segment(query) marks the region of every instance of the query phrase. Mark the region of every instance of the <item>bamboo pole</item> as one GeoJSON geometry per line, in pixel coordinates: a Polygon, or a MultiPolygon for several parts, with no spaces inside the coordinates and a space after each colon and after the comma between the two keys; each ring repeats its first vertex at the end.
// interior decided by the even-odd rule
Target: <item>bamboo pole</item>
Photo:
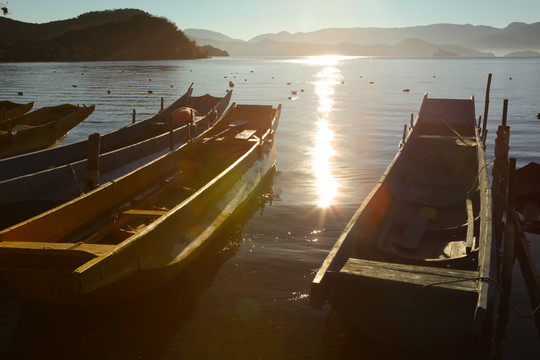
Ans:
{"type": "Polygon", "coordinates": [[[497,244],[500,246],[503,234],[503,224],[502,217],[507,205],[508,175],[508,155],[509,147],[510,127],[506,125],[506,119],[508,100],[504,100],[504,105],[502,125],[498,127],[494,150],[495,156],[492,172],[493,214],[493,219],[497,244]]]}
{"type": "Polygon", "coordinates": [[[89,136],[88,141],[88,152],[86,173],[85,180],[84,191],[88,192],[98,187],[99,169],[100,138],[100,133],[94,133],[89,136]]]}
{"type": "Polygon", "coordinates": [[[492,78],[492,74],[490,73],[489,72],[486,90],[485,105],[483,121],[483,130],[484,132],[487,128],[487,121],[489,105],[489,98],[491,82],[492,78]]]}
{"type": "Polygon", "coordinates": [[[506,222],[504,230],[504,240],[503,263],[502,285],[504,290],[510,298],[511,292],[512,276],[515,259],[515,250],[516,234],[514,220],[513,216],[514,208],[513,204],[514,200],[514,193],[513,189],[516,160],[515,158],[511,158],[509,163],[508,184],[506,214],[506,222]]]}
{"type": "Polygon", "coordinates": [[[174,147],[174,130],[173,117],[171,116],[169,116],[169,122],[170,128],[169,132],[170,136],[170,151],[173,151],[174,147]]]}

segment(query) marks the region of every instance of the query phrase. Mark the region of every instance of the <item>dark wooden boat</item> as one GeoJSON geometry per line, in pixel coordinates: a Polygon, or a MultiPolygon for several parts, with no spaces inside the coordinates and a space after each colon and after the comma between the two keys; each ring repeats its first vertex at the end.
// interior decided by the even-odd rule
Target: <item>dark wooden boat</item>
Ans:
{"type": "MultiPolygon", "coordinates": [[[[223,98],[208,95],[193,97],[191,86],[186,93],[158,114],[146,119],[124,127],[101,136],[101,143],[100,148],[101,154],[121,148],[151,138],[169,131],[171,126],[166,121],[174,111],[182,107],[188,107],[196,109],[198,113],[207,114],[213,107],[218,115],[223,113],[228,106],[233,92],[229,91],[223,98]]],[[[28,174],[58,166],[72,163],[86,158],[88,151],[88,140],[77,142],[7,159],[0,160],[0,181],[28,174]]],[[[196,116],[195,121],[202,121],[204,117],[196,116]]],[[[177,124],[178,127],[186,125],[177,124]]]]}
{"type": "Polygon", "coordinates": [[[36,111],[13,119],[9,119],[0,126],[0,158],[5,158],[27,153],[56,146],[65,138],[70,130],[88,117],[94,111],[95,105],[81,107],[69,104],[66,104],[55,107],[50,107],[37,110],[36,111]],[[35,113],[39,113],[36,117],[35,113]]]}
{"type": "Polygon", "coordinates": [[[46,124],[57,119],[67,116],[80,109],[80,107],[69,104],[56,105],[58,106],[43,107],[33,111],[21,115],[17,117],[11,118],[7,121],[0,123],[0,130],[9,131],[13,129],[22,128],[29,126],[34,126],[46,124]]]}
{"type": "MultiPolygon", "coordinates": [[[[0,229],[13,225],[52,208],[83,194],[85,190],[85,180],[87,169],[87,159],[76,161],[28,174],[0,181],[0,229]]],[[[172,143],[175,148],[182,145],[189,136],[194,137],[202,133],[215,121],[216,117],[221,117],[229,104],[230,94],[216,103],[217,98],[208,95],[197,97],[193,97],[188,102],[199,115],[195,116],[193,126],[186,125],[174,128],[172,138],[170,132],[159,135],[128,146],[101,154],[98,159],[99,165],[99,183],[105,183],[115,179],[151,161],[168,152],[172,143]],[[211,109],[215,109],[215,114],[209,117],[211,109]]]]}
{"type": "Polygon", "coordinates": [[[521,168],[516,169],[514,179],[514,191],[515,209],[523,215],[523,229],[528,232],[540,234],[540,164],[535,162],[531,162],[521,168]]]}
{"type": "Polygon", "coordinates": [[[430,99],[426,94],[415,123],[395,157],[381,178],[353,216],[314,278],[311,287],[310,301],[312,306],[321,307],[327,300],[338,313],[354,327],[380,342],[401,346],[413,346],[437,343],[481,330],[490,304],[492,285],[488,280],[494,261],[492,243],[491,194],[486,167],[484,150],[475,123],[474,100],[430,99]]]}
{"type": "Polygon", "coordinates": [[[34,102],[27,103],[23,104],[16,103],[9,101],[0,101],[0,121],[3,121],[21,116],[31,110],[34,104],[34,102]]]}
{"type": "Polygon", "coordinates": [[[275,165],[277,154],[273,138],[278,124],[281,107],[233,104],[224,116],[211,128],[193,140],[130,173],[54,209],[0,232],[0,273],[5,281],[29,296],[57,304],[72,306],[89,306],[122,301],[157,288],[174,278],[206,247],[222,227],[250,197],[275,165]]]}

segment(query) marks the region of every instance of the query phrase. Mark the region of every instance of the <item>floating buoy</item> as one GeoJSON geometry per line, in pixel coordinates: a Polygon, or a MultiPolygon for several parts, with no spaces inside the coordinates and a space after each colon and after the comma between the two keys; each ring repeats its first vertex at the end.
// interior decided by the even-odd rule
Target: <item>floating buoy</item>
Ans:
{"type": "Polygon", "coordinates": [[[227,76],[224,76],[224,78],[227,78],[227,76]]]}
{"type": "Polygon", "coordinates": [[[111,91],[109,90],[107,90],[107,94],[111,94],[111,91]]]}
{"type": "Polygon", "coordinates": [[[297,95],[297,91],[291,91],[292,96],[293,95],[297,95]]]}
{"type": "Polygon", "coordinates": [[[509,80],[512,80],[512,77],[510,77],[509,80]]]}
{"type": "Polygon", "coordinates": [[[173,88],[173,85],[170,85],[171,88],[173,88]]]}
{"type": "Polygon", "coordinates": [[[371,80],[370,84],[374,84],[373,80],[372,82],[371,80]]]}
{"type": "Polygon", "coordinates": [[[186,124],[191,121],[191,117],[192,111],[195,116],[195,110],[191,108],[187,107],[181,107],[171,112],[170,117],[171,121],[175,124],[182,124],[180,125],[186,124]]]}
{"type": "Polygon", "coordinates": [[[249,72],[253,73],[255,71],[252,70],[249,72]]]}
{"type": "Polygon", "coordinates": [[[301,92],[304,92],[304,89],[301,89],[301,92]]]}
{"type": "Polygon", "coordinates": [[[293,84],[289,82],[288,84],[287,82],[287,85],[291,85],[293,84]]]}
{"type": "Polygon", "coordinates": [[[229,81],[229,87],[233,88],[234,87],[234,83],[231,81],[229,81]]]}
{"type": "Polygon", "coordinates": [[[288,97],[288,100],[292,100],[292,97],[288,97]]]}
{"type": "Polygon", "coordinates": [[[148,94],[152,94],[154,92],[152,90],[148,90],[148,94]]]}
{"type": "Polygon", "coordinates": [[[410,89],[403,89],[403,92],[410,92],[410,89]]]}

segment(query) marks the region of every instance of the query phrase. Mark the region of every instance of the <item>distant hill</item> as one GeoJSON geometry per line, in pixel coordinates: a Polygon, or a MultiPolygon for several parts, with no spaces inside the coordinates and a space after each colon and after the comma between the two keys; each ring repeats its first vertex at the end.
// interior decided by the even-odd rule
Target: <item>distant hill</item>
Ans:
{"type": "Polygon", "coordinates": [[[234,39],[227,36],[218,32],[211,31],[209,30],[187,28],[189,29],[184,29],[183,32],[189,37],[205,39],[213,40],[218,41],[244,41],[242,40],[234,39]]]}
{"type": "Polygon", "coordinates": [[[223,42],[197,39],[197,43],[207,43],[215,47],[222,49],[226,49],[231,56],[306,56],[335,54],[355,56],[377,56],[410,57],[451,56],[474,57],[490,57],[495,56],[491,53],[481,52],[455,45],[439,45],[433,44],[417,39],[408,39],[394,45],[379,44],[377,45],[361,45],[348,43],[344,43],[332,45],[301,43],[276,41],[268,39],[260,41],[256,43],[248,42],[223,42]]]}
{"type": "MultiPolygon", "coordinates": [[[[248,52],[252,55],[263,55],[256,52],[262,40],[270,40],[282,43],[289,43],[308,44],[324,47],[346,44],[351,48],[355,45],[366,47],[361,51],[364,55],[366,50],[371,49],[370,53],[383,53],[386,46],[396,46],[410,39],[416,39],[434,45],[444,50],[438,54],[443,54],[448,51],[459,56],[488,56],[492,53],[499,55],[515,51],[540,50],[540,23],[529,24],[516,22],[510,24],[505,28],[498,28],[487,26],[483,26],[447,24],[437,24],[422,26],[395,28],[331,28],[308,32],[290,33],[285,31],[274,34],[265,34],[252,38],[246,43],[252,45],[252,50],[248,51],[249,46],[232,43],[226,35],[214,33],[212,37],[199,37],[190,33],[186,34],[201,44],[212,44],[221,46],[235,57],[248,52]],[[458,53],[450,49],[451,45],[459,47],[458,53]]],[[[409,50],[396,56],[408,56],[409,50]]],[[[299,51],[290,46],[291,50],[295,52],[299,51]]]]}
{"type": "Polygon", "coordinates": [[[118,9],[116,10],[110,10],[90,12],[80,15],[78,17],[65,20],[61,20],[40,24],[29,23],[13,20],[7,17],[0,17],[0,41],[27,41],[49,39],[56,37],[60,35],[69,29],[80,28],[84,28],[113,21],[123,21],[134,15],[145,13],[143,11],[135,9],[118,9]]]}
{"type": "Polygon", "coordinates": [[[540,57],[540,53],[539,52],[531,51],[523,51],[519,52],[515,52],[505,55],[505,57],[540,57]]]}
{"type": "Polygon", "coordinates": [[[7,33],[14,36],[8,37],[4,34],[4,41],[0,43],[0,61],[84,61],[107,60],[147,60],[170,59],[189,59],[202,58],[211,55],[227,55],[218,49],[207,46],[203,49],[190,39],[172,23],[164,18],[156,17],[139,10],[125,9],[119,10],[87,13],[73,19],[43,24],[31,24],[0,18],[0,27],[8,28],[7,33]]]}

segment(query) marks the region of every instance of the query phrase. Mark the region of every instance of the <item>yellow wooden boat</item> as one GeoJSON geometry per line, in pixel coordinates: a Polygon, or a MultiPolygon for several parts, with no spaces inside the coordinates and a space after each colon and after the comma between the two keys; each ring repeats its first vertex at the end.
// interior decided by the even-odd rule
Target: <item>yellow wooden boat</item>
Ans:
{"type": "Polygon", "coordinates": [[[120,178],[105,184],[93,191],[42,214],[0,232],[0,273],[5,281],[29,296],[49,302],[71,306],[88,306],[119,302],[160,287],[176,276],[208,245],[215,234],[248,199],[274,166],[277,155],[273,139],[279,119],[281,107],[233,104],[223,117],[211,128],[192,141],[120,178]]]}
{"type": "Polygon", "coordinates": [[[34,102],[27,103],[23,104],[16,103],[9,101],[0,101],[0,121],[4,121],[8,119],[12,119],[21,116],[31,110],[34,104],[34,102]]]}
{"type": "Polygon", "coordinates": [[[42,108],[28,114],[13,119],[9,119],[0,125],[0,158],[5,158],[34,151],[56,146],[65,138],[70,130],[88,117],[94,111],[95,105],[81,107],[68,104],[64,104],[58,106],[42,108]]]}

